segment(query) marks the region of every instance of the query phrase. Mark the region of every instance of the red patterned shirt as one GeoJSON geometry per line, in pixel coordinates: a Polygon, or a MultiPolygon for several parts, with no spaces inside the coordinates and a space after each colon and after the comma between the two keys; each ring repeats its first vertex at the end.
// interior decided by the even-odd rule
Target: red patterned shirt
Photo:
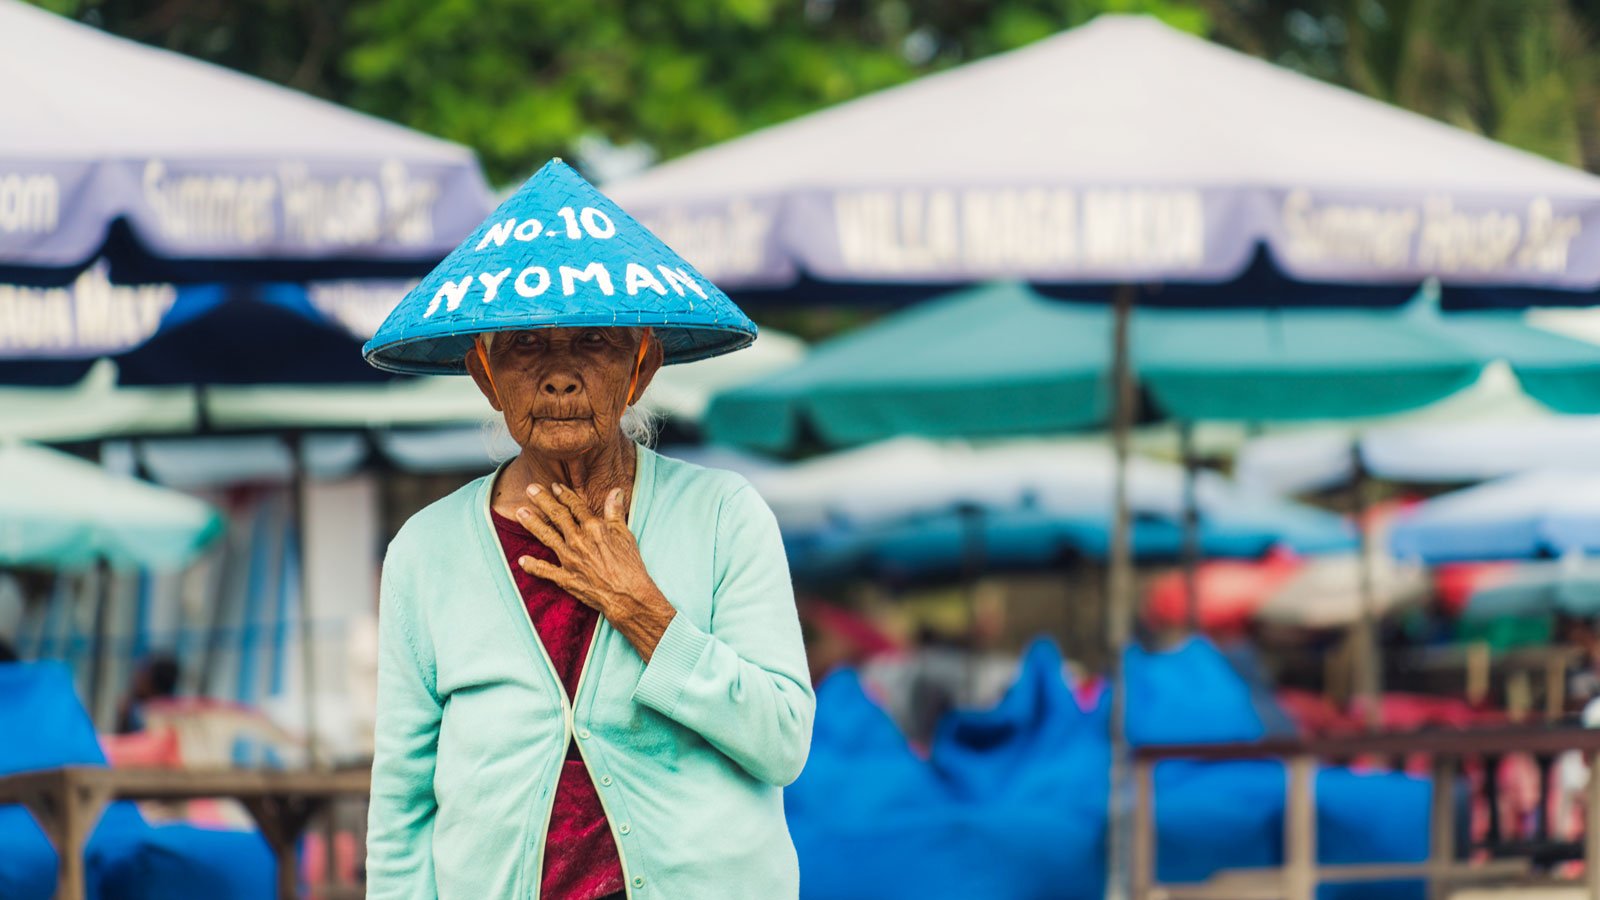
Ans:
{"type": "MultiPolygon", "coordinates": [[[[552,809],[543,864],[541,897],[547,900],[594,900],[625,890],[621,862],[597,790],[575,745],[569,743],[552,809]]],[[[497,534],[534,629],[554,665],[569,698],[575,697],[579,678],[600,614],[551,582],[525,573],[516,561],[524,555],[556,563],[555,554],[513,520],[493,514],[497,534]]]]}

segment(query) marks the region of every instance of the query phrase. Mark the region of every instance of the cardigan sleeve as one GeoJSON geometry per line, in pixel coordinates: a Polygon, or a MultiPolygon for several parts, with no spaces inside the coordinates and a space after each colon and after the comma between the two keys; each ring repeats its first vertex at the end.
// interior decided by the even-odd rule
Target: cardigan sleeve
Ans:
{"type": "Polygon", "coordinates": [[[420,652],[411,600],[403,580],[386,559],[380,587],[378,688],[367,846],[368,897],[377,900],[436,897],[432,852],[432,834],[437,807],[433,784],[442,705],[437,693],[432,655],[420,652]]]}
{"type": "Polygon", "coordinates": [[[712,612],[709,631],[701,629],[681,614],[673,618],[654,651],[635,690],[634,699],[693,730],[754,777],[775,786],[785,786],[798,778],[808,756],[815,706],[787,561],[775,517],[753,488],[746,483],[724,500],[718,515],[715,549],[712,612]]]}

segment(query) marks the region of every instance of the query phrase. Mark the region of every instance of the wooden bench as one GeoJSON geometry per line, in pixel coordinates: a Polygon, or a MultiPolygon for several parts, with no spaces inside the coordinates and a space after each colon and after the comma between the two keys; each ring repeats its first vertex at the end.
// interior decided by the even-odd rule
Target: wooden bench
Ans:
{"type": "MultiPolygon", "coordinates": [[[[1132,876],[1134,900],[1314,900],[1318,885],[1325,883],[1422,879],[1428,883],[1430,900],[1446,900],[1454,888],[1470,882],[1527,878],[1532,864],[1528,858],[1497,859],[1477,865],[1456,860],[1454,786],[1462,759],[1524,753],[1548,757],[1567,751],[1578,751],[1595,766],[1600,766],[1600,730],[1563,727],[1513,727],[1507,728],[1369,734],[1315,739],[1278,739],[1247,743],[1142,747],[1134,752],[1134,787],[1132,876]],[[1275,759],[1286,762],[1286,804],[1284,820],[1284,865],[1276,868],[1221,872],[1201,884],[1160,884],[1156,879],[1154,766],[1161,761],[1176,759],[1211,761],[1275,759]],[[1429,853],[1423,862],[1367,865],[1319,865],[1316,861],[1316,818],[1314,780],[1319,760],[1340,761],[1372,756],[1402,758],[1416,754],[1431,756],[1433,785],[1429,853]]],[[[1584,840],[1585,880],[1580,897],[1600,900],[1600,776],[1589,780],[1584,840]]]]}
{"type": "Polygon", "coordinates": [[[236,798],[251,814],[276,857],[278,896],[284,900],[296,898],[296,867],[295,844],[310,819],[339,797],[366,797],[370,790],[370,772],[366,769],[341,771],[167,770],[72,766],[0,776],[0,805],[21,804],[30,810],[56,849],[59,860],[56,900],[81,900],[85,897],[84,845],[106,805],[117,799],[174,801],[210,798],[236,798]]]}

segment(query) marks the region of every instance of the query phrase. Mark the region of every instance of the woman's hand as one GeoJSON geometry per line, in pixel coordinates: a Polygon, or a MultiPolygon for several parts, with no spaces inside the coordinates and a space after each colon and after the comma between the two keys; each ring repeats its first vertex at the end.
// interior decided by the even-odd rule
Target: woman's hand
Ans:
{"type": "Polygon", "coordinates": [[[602,515],[596,517],[576,491],[554,483],[547,492],[535,484],[526,488],[531,504],[516,511],[520,524],[555,553],[559,566],[527,555],[517,561],[525,572],[550,581],[598,611],[632,643],[647,663],[675,612],[646,570],[635,539],[625,522],[621,489],[613,490],[606,498],[602,515]]]}

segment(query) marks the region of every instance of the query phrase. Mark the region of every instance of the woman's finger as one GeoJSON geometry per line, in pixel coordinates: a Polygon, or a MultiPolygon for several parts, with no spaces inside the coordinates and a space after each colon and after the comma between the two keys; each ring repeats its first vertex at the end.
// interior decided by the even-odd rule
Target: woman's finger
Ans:
{"type": "Polygon", "coordinates": [[[552,485],[552,492],[567,508],[577,523],[581,525],[593,517],[592,512],[576,491],[557,483],[552,485]]]}
{"type": "Polygon", "coordinates": [[[607,496],[604,506],[604,518],[609,522],[625,524],[622,499],[623,493],[622,489],[618,488],[612,490],[607,496]]]}
{"type": "Polygon", "coordinates": [[[532,556],[521,556],[518,561],[519,566],[528,574],[547,580],[566,590],[571,591],[571,579],[569,574],[561,567],[532,556]]]}
{"type": "Polygon", "coordinates": [[[578,532],[577,524],[568,508],[549,492],[536,485],[529,485],[527,493],[534,503],[536,513],[542,514],[543,518],[559,531],[564,538],[569,538],[578,532]]]}
{"type": "Polygon", "coordinates": [[[565,547],[565,543],[560,534],[546,521],[540,518],[533,510],[526,507],[520,507],[516,512],[517,521],[533,536],[550,549],[555,552],[559,558],[565,547]]]}

